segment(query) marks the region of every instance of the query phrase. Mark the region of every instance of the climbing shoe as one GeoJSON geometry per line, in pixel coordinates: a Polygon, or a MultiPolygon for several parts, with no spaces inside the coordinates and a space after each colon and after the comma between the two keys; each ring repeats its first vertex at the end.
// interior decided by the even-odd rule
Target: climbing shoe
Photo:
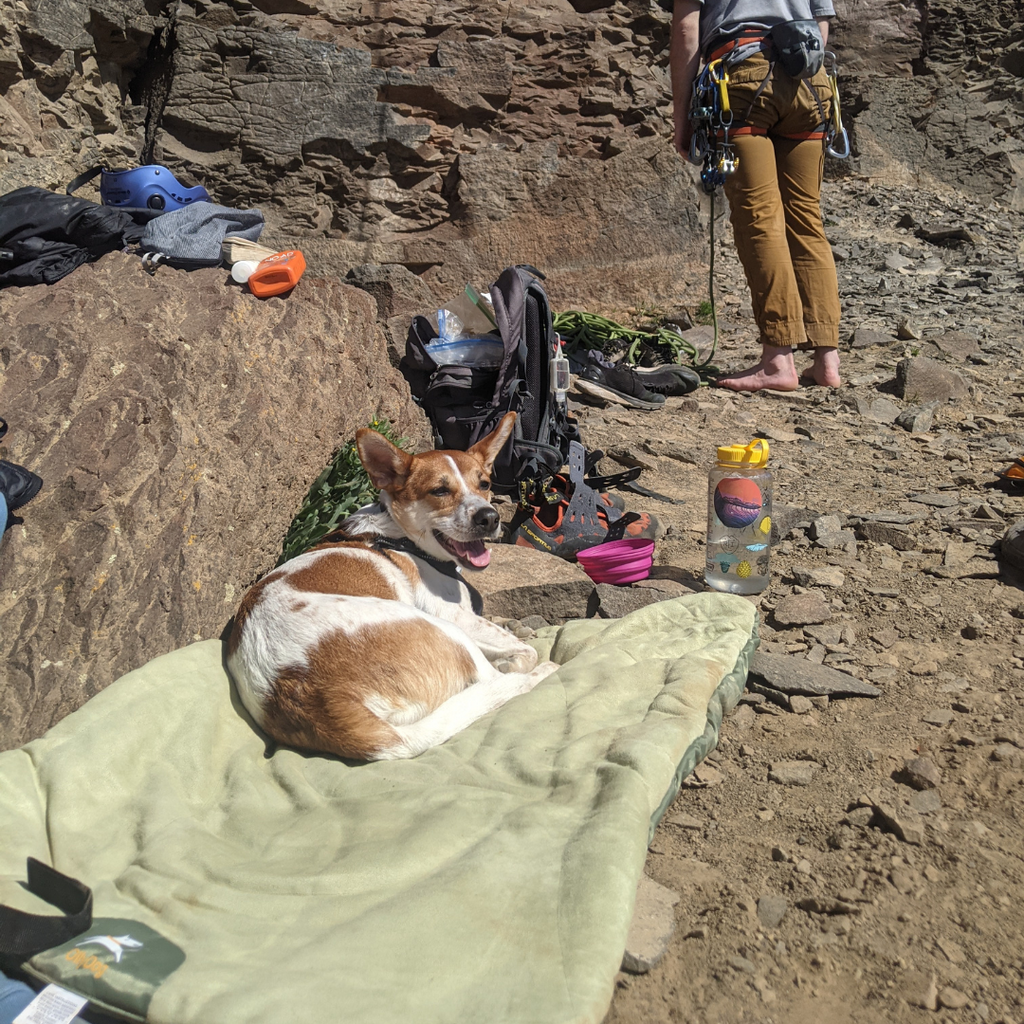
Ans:
{"type": "Polygon", "coordinates": [[[636,367],[635,371],[639,379],[648,391],[668,396],[682,396],[697,390],[700,385],[700,378],[696,372],[689,368],[679,365],[665,365],[650,368],[636,367]]]}
{"type": "Polygon", "coordinates": [[[633,367],[600,361],[593,352],[590,358],[578,376],[576,382],[577,389],[583,393],[613,403],[644,410],[656,410],[664,406],[665,396],[647,389],[633,367]]]}
{"type": "Polygon", "coordinates": [[[23,467],[0,459],[0,492],[5,498],[8,509],[12,511],[26,504],[34,498],[42,486],[43,482],[41,478],[23,467]]]}
{"type": "Polygon", "coordinates": [[[661,533],[660,524],[654,516],[647,513],[624,513],[614,521],[610,522],[605,508],[598,507],[597,524],[586,533],[568,536],[564,517],[569,502],[564,500],[553,504],[533,508],[533,514],[519,525],[515,532],[514,543],[518,546],[533,547],[569,560],[575,560],[576,552],[612,539],[639,538],[656,539],[661,533]]]}

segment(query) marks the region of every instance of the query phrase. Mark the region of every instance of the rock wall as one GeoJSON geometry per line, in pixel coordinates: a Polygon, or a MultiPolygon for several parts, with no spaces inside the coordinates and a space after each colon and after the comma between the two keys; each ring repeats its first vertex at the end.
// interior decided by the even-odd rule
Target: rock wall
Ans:
{"type": "MultiPolygon", "coordinates": [[[[690,272],[705,246],[693,176],[669,148],[668,15],[643,0],[512,0],[508,3],[365,3],[361,0],[93,0],[0,0],[0,190],[34,181],[58,187],[89,165],[164,161],[190,184],[201,180],[223,204],[263,208],[274,240],[301,244],[315,272],[339,274],[363,264],[403,265],[441,299],[469,280],[486,284],[509,261],[528,260],[549,271],[557,304],[626,305],[646,301],[700,301],[703,275],[690,272]]],[[[1016,204],[1022,128],[1020,76],[1024,71],[1020,12],[1014,0],[899,3],[894,0],[838,0],[832,40],[839,53],[855,159],[830,173],[859,173],[882,180],[937,179],[1016,204]]]]}
{"type": "Polygon", "coordinates": [[[261,301],[226,283],[222,270],[146,275],[136,258],[113,253],[49,288],[13,288],[0,292],[0,408],[12,426],[0,454],[41,474],[46,485],[0,544],[0,750],[39,734],[121,674],[168,650],[220,633],[248,584],[276,562],[285,531],[303,496],[334,450],[375,412],[417,429],[404,382],[388,361],[373,302],[365,292],[333,280],[306,279],[290,298],[261,301]]]}

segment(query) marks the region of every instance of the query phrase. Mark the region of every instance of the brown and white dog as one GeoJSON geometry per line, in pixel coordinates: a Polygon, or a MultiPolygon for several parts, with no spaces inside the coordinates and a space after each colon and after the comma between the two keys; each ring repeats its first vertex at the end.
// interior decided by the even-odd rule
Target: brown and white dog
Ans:
{"type": "Polygon", "coordinates": [[[474,613],[471,591],[457,570],[483,570],[491,558],[483,542],[500,536],[499,516],[488,500],[492,463],[513,430],[515,413],[507,413],[494,432],[466,451],[434,451],[411,456],[374,431],[364,428],[355,435],[358,455],[380,495],[380,503],[354,513],[330,539],[267,575],[247,592],[240,606],[229,641],[227,663],[243,703],[262,730],[283,744],[363,760],[413,757],[442,742],[517,695],[527,692],[558,667],[550,661],[538,665],[536,652],[504,629],[474,613]]]}

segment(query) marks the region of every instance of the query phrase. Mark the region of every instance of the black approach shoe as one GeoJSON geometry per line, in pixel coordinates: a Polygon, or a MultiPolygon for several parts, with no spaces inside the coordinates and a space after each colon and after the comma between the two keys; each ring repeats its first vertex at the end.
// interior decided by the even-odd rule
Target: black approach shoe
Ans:
{"type": "Polygon", "coordinates": [[[700,377],[693,369],[676,364],[659,366],[634,368],[639,379],[645,388],[649,391],[668,396],[682,396],[697,390],[700,385],[700,377]]]}
{"type": "Polygon", "coordinates": [[[615,403],[643,410],[658,410],[664,405],[665,396],[651,391],[646,388],[633,368],[620,365],[603,366],[595,362],[590,362],[581,372],[577,379],[576,386],[583,393],[615,403]]]}
{"type": "Polygon", "coordinates": [[[43,482],[41,478],[23,467],[0,459],[0,491],[4,496],[9,510],[12,511],[26,504],[34,498],[42,487],[43,482]]]}

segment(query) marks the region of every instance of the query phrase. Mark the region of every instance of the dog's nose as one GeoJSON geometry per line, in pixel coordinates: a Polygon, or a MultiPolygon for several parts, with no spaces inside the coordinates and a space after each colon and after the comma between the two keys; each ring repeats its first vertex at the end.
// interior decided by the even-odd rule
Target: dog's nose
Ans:
{"type": "Polygon", "coordinates": [[[478,510],[473,517],[473,521],[474,525],[489,532],[493,531],[498,526],[499,518],[498,513],[492,507],[488,506],[478,510]]]}

